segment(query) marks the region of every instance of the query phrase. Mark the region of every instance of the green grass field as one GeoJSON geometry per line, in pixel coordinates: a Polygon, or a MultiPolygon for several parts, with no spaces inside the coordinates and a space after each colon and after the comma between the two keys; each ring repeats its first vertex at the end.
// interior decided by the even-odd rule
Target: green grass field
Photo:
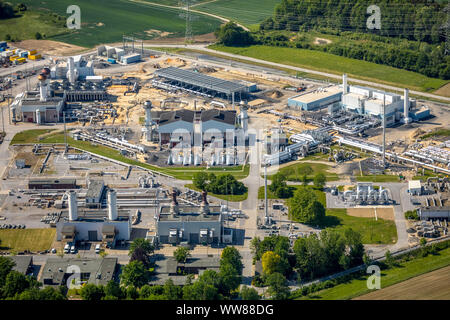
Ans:
{"type": "MultiPolygon", "coordinates": [[[[93,145],[89,142],[75,140],[70,137],[66,137],[70,146],[77,148],[132,165],[139,166],[155,171],[170,175],[177,179],[184,180],[192,180],[194,174],[201,171],[212,172],[218,175],[229,173],[233,175],[237,180],[246,178],[249,174],[250,169],[249,165],[228,167],[214,167],[207,169],[203,167],[174,167],[168,168],[158,167],[122,156],[119,151],[100,145],[93,145]]],[[[37,137],[50,131],[46,129],[38,129],[34,130],[29,130],[18,133],[14,136],[11,142],[11,145],[24,143],[38,143],[49,144],[64,143],[64,137],[63,133],[56,132],[55,134],[46,136],[44,139],[38,141],[37,137]]]]}
{"type": "MultiPolygon", "coordinates": [[[[209,191],[208,195],[227,201],[234,202],[240,202],[246,200],[248,196],[248,192],[242,195],[223,195],[211,193],[209,191]]],[[[193,185],[194,184],[186,184],[185,187],[189,188],[196,191],[201,192],[201,190],[193,185]]]]}
{"type": "MultiPolygon", "coordinates": [[[[91,47],[103,43],[122,42],[122,35],[134,35],[139,38],[150,39],[157,35],[144,32],[151,30],[157,30],[171,33],[170,37],[183,37],[185,30],[185,19],[180,16],[181,11],[177,9],[165,8],[145,3],[134,2],[127,0],[98,0],[94,1],[84,0],[75,1],[81,10],[82,26],[80,30],[75,30],[63,35],[49,37],[49,39],[73,44],[85,47],[91,47]]],[[[75,3],[70,0],[48,0],[44,1],[24,0],[9,0],[14,4],[23,3],[33,10],[46,11],[50,10],[65,17],[69,16],[66,12],[68,6],[75,3]]],[[[203,15],[193,14],[192,29],[194,35],[209,33],[213,31],[222,24],[220,20],[203,15]]],[[[9,28],[10,20],[5,20],[1,22],[9,28]]]]}
{"type": "MultiPolygon", "coordinates": [[[[315,174],[322,173],[326,175],[328,181],[335,181],[339,179],[338,175],[329,171],[330,166],[320,163],[304,162],[302,161],[282,168],[277,171],[287,176],[287,181],[301,181],[303,175],[306,174],[308,181],[312,181],[315,174]]],[[[268,180],[272,178],[272,176],[268,176],[268,180]]]]}
{"type": "Polygon", "coordinates": [[[44,229],[4,229],[0,230],[0,251],[9,251],[20,252],[25,250],[29,250],[32,252],[42,251],[50,249],[51,244],[52,244],[56,234],[56,229],[52,228],[48,228],[44,229]]]}
{"type": "Polygon", "coordinates": [[[392,85],[402,85],[411,89],[422,91],[434,91],[446,84],[449,81],[438,79],[430,78],[420,74],[413,72],[373,63],[339,56],[323,52],[311,50],[303,49],[263,46],[259,45],[246,47],[227,47],[220,45],[214,45],[209,48],[216,50],[255,58],[264,60],[298,67],[302,67],[335,74],[347,73],[349,76],[364,80],[371,80],[375,79],[377,82],[392,85]]]}
{"type": "Polygon", "coordinates": [[[420,138],[425,139],[433,137],[450,137],[450,129],[438,129],[434,131],[424,135],[420,138]]]}
{"type": "Polygon", "coordinates": [[[399,182],[400,180],[399,176],[393,175],[367,175],[363,176],[357,176],[356,179],[359,182],[399,182]]]}
{"type": "Polygon", "coordinates": [[[249,27],[252,25],[258,24],[267,18],[273,15],[275,7],[282,0],[248,0],[244,1],[238,0],[216,0],[218,1],[209,2],[201,5],[195,6],[195,10],[203,11],[227,18],[240,23],[249,27]]]}
{"type": "Polygon", "coordinates": [[[5,19],[0,20],[0,39],[6,39],[6,35],[10,35],[11,39],[17,40],[34,39],[37,32],[48,37],[54,36],[62,33],[66,33],[68,30],[61,25],[66,21],[55,22],[56,19],[49,14],[44,12],[34,11],[27,11],[11,19],[3,20],[5,19]]]}
{"type": "MultiPolygon", "coordinates": [[[[385,288],[389,286],[415,277],[450,265],[450,248],[447,249],[441,250],[438,255],[431,255],[421,258],[415,258],[414,260],[403,262],[397,267],[381,271],[381,288],[385,288]]],[[[340,284],[334,287],[317,292],[299,299],[303,300],[319,299],[324,300],[347,300],[371,292],[367,287],[367,276],[363,276],[358,279],[354,279],[347,283],[340,284]]]]}

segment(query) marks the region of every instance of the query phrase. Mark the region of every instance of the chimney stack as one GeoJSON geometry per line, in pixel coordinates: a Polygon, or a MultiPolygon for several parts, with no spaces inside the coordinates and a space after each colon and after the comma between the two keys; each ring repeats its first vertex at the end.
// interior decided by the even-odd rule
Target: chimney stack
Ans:
{"type": "Polygon", "coordinates": [[[68,196],[69,217],[69,221],[74,221],[78,220],[77,203],[77,195],[75,191],[69,191],[68,196]]]}
{"type": "Polygon", "coordinates": [[[406,125],[407,124],[411,122],[411,118],[409,118],[410,101],[409,100],[409,91],[406,87],[404,90],[404,110],[403,121],[406,125]]]}
{"type": "Polygon", "coordinates": [[[115,190],[110,190],[108,193],[108,219],[112,221],[117,220],[118,215],[117,208],[117,195],[115,190]]]}
{"type": "Polygon", "coordinates": [[[176,189],[172,189],[172,201],[170,207],[170,214],[174,216],[176,216],[179,212],[178,204],[177,199],[177,194],[175,190],[176,189]]]}
{"type": "Polygon", "coordinates": [[[202,215],[206,215],[209,214],[209,205],[207,199],[207,193],[208,192],[204,191],[202,193],[202,203],[200,208],[201,210],[202,215]]]}
{"type": "Polygon", "coordinates": [[[343,74],[343,94],[346,94],[348,92],[347,81],[347,74],[343,74]]]}

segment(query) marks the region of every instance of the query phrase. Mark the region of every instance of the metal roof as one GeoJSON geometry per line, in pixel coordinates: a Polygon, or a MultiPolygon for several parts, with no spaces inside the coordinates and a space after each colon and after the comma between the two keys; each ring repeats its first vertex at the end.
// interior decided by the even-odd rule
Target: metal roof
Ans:
{"type": "Polygon", "coordinates": [[[233,82],[217,78],[192,71],[173,67],[167,67],[169,68],[160,69],[155,71],[155,74],[161,77],[172,80],[181,82],[215,91],[226,94],[230,94],[238,92],[243,92],[247,91],[248,87],[240,83],[233,82]]]}

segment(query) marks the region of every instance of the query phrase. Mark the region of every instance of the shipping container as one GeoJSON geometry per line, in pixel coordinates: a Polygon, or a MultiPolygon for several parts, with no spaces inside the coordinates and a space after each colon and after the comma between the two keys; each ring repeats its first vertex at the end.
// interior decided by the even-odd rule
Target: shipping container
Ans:
{"type": "Polygon", "coordinates": [[[37,50],[34,49],[29,51],[29,55],[36,55],[37,54],[37,50]]]}
{"type": "Polygon", "coordinates": [[[38,60],[42,58],[43,57],[39,54],[35,54],[37,55],[30,55],[27,57],[31,60],[38,60]]]}
{"type": "Polygon", "coordinates": [[[7,42],[5,41],[0,41],[0,48],[7,48],[7,42]]]}
{"type": "Polygon", "coordinates": [[[116,62],[116,60],[111,58],[108,58],[107,61],[112,64],[115,64],[116,62]]]}

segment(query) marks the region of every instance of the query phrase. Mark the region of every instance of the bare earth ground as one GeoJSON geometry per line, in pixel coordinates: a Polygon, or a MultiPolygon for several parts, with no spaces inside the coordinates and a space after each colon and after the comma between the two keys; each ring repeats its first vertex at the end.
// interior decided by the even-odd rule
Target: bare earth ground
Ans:
{"type": "Polygon", "coordinates": [[[439,89],[433,92],[435,94],[441,95],[443,96],[450,97],[450,83],[449,83],[445,85],[439,89]]]}
{"type": "Polygon", "coordinates": [[[16,47],[28,50],[37,49],[38,53],[57,56],[62,55],[72,55],[86,50],[86,48],[78,46],[50,40],[23,40],[14,44],[16,47]]]}
{"type": "Polygon", "coordinates": [[[411,279],[365,295],[355,298],[355,300],[450,300],[450,266],[449,266],[411,279]]]}
{"type": "MultiPolygon", "coordinates": [[[[360,217],[371,218],[375,218],[375,208],[348,208],[347,210],[347,214],[351,216],[360,217]]],[[[376,212],[377,216],[379,219],[390,220],[394,221],[394,217],[393,208],[376,208],[376,212]]]]}

